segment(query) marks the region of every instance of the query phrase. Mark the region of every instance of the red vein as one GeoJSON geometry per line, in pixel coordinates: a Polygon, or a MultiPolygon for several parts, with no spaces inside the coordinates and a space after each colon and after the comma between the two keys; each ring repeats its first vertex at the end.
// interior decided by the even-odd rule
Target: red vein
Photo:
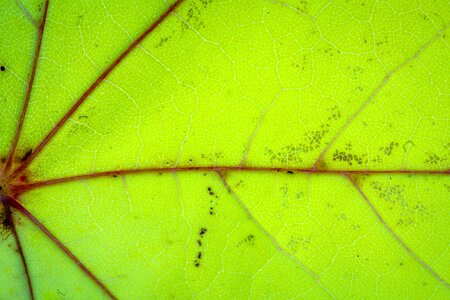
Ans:
{"type": "Polygon", "coordinates": [[[47,180],[30,183],[17,183],[9,188],[15,196],[36,188],[87,179],[120,175],[136,174],[155,173],[180,172],[212,172],[236,171],[251,172],[278,172],[295,173],[318,174],[360,175],[381,174],[405,174],[428,175],[450,175],[450,170],[441,171],[429,170],[366,170],[319,170],[315,170],[300,168],[257,167],[237,166],[201,166],[197,167],[186,167],[164,168],[148,168],[140,169],[116,170],[87,174],[47,180]]]}
{"type": "Polygon", "coordinates": [[[335,297],[328,288],[323,285],[321,281],[319,276],[293,255],[284,250],[281,246],[276,240],[254,217],[239,197],[230,186],[221,172],[217,170],[217,174],[218,174],[224,186],[236,201],[248,217],[265,236],[269,238],[269,239],[279,251],[291,259],[297,264],[315,280],[317,284],[327,292],[332,298],[336,298],[335,297]]]}
{"type": "MultiPolygon", "coordinates": [[[[35,76],[37,70],[38,62],[40,56],[41,48],[43,37],[47,16],[49,1],[50,0],[46,0],[42,20],[38,28],[37,46],[36,46],[30,78],[28,84],[27,89],[20,116],[15,135],[13,141],[4,169],[6,173],[10,169],[20,136],[25,118],[28,108],[31,94],[33,87],[35,76]]],[[[16,1],[21,8],[24,9],[21,5],[20,2],[16,1]]]]}
{"type": "Polygon", "coordinates": [[[95,81],[72,106],[52,129],[35,149],[22,164],[17,167],[11,175],[10,177],[14,178],[27,168],[27,167],[49,142],[68,120],[100,84],[123,60],[133,49],[137,46],[151,33],[184,1],[182,0],[178,0],[173,4],[145,31],[121,54],[105,69],[95,81]]]}
{"type": "Polygon", "coordinates": [[[112,293],[82,262],[66,247],[62,243],[59,239],[55,236],[30,212],[15,199],[13,198],[8,198],[10,206],[16,209],[39,228],[54,244],[76,264],[100,289],[112,299],[117,299],[112,293]]]}
{"type": "Polygon", "coordinates": [[[410,255],[418,262],[424,267],[436,278],[443,284],[448,288],[450,288],[450,285],[442,278],[426,263],[414,252],[403,241],[392,229],[385,221],[377,210],[362,190],[353,179],[351,176],[347,175],[346,176],[368,205],[375,214],[378,219],[382,224],[389,232],[395,239],[406,251],[410,255]]]}
{"type": "Polygon", "coordinates": [[[393,74],[397,72],[403,68],[418,57],[422,53],[436,40],[441,36],[450,25],[450,24],[446,24],[442,29],[429,40],[417,51],[410,57],[402,63],[397,66],[392,70],[388,72],[379,85],[375,88],[373,92],[370,96],[359,108],[356,112],[351,115],[347,121],[332,138],[328,144],[320,154],[316,162],[313,167],[313,169],[317,169],[320,163],[330,148],[334,145],[336,141],[341,135],[364,109],[367,107],[378,94],[381,89],[387,84],[393,74]]]}
{"type": "MultiPolygon", "coordinates": [[[[36,21],[30,13],[26,8],[21,2],[20,0],[15,0],[16,3],[22,11],[27,18],[33,25],[35,27],[38,29],[39,29],[39,26],[36,21]]],[[[44,13],[45,15],[45,10],[44,13]]]]}
{"type": "Polygon", "coordinates": [[[32,286],[31,279],[28,268],[24,253],[22,248],[20,240],[17,232],[11,210],[10,208],[9,197],[0,196],[2,198],[1,201],[5,210],[6,219],[8,222],[12,233],[14,237],[17,248],[17,250],[20,256],[27,282],[28,289],[29,291],[30,297],[32,300],[34,299],[34,295],[32,286]]]}

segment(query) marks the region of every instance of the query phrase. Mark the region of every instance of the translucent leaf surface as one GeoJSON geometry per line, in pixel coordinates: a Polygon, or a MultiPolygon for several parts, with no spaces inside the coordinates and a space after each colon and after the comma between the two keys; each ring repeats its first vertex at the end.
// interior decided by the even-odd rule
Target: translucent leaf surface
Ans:
{"type": "Polygon", "coordinates": [[[450,134],[450,60],[449,41],[450,7],[446,1],[237,1],[195,0],[115,1],[4,0],[0,4],[0,156],[1,160],[0,187],[0,299],[194,298],[259,299],[263,298],[358,299],[446,299],[450,297],[450,134]]]}

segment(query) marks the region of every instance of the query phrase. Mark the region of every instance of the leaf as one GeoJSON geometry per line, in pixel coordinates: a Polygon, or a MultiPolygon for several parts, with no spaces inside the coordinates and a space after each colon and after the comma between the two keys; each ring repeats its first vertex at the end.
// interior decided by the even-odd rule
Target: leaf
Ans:
{"type": "Polygon", "coordinates": [[[448,298],[450,277],[449,180],[450,165],[449,8],[447,1],[226,1],[204,0],[153,1],[4,1],[0,5],[0,118],[1,195],[0,298],[43,298],[47,299],[106,298],[328,298],[448,298]]]}

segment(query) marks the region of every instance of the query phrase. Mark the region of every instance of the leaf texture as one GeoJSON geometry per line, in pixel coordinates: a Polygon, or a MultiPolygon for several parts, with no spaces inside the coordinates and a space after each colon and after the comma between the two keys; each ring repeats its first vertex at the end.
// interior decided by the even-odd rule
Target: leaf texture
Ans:
{"type": "Polygon", "coordinates": [[[161,1],[68,1],[4,0],[0,5],[0,117],[1,196],[0,281],[7,284],[0,291],[0,298],[33,299],[247,298],[376,299],[445,299],[450,297],[449,211],[450,173],[450,63],[449,39],[450,7],[446,1],[279,1],[275,0],[241,1],[196,0],[161,1]]]}

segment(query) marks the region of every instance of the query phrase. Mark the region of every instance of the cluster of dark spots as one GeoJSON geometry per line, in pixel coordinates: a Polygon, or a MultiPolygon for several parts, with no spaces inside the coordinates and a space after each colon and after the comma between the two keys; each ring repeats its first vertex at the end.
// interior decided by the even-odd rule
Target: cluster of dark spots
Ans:
{"type": "Polygon", "coordinates": [[[339,161],[346,162],[351,166],[354,164],[362,165],[363,163],[367,163],[367,156],[366,154],[362,155],[352,154],[354,153],[349,153],[345,151],[341,151],[337,150],[333,153],[333,161],[339,161]]]}
{"type": "Polygon", "coordinates": [[[442,163],[446,161],[447,159],[447,157],[443,157],[439,156],[438,155],[434,153],[426,152],[426,153],[428,156],[425,160],[424,162],[430,164],[432,164],[437,165],[442,163]]]}
{"type": "Polygon", "coordinates": [[[325,48],[321,49],[322,48],[317,48],[316,52],[318,52],[316,53],[322,52],[327,55],[331,57],[335,55],[336,54],[340,54],[341,52],[341,51],[330,47],[329,48],[325,48]]]}
{"type": "Polygon", "coordinates": [[[349,75],[351,79],[356,80],[358,80],[360,76],[364,74],[364,68],[361,66],[347,66],[346,70],[349,75]]]}
{"type": "Polygon", "coordinates": [[[296,9],[300,12],[304,14],[308,14],[308,2],[304,0],[301,0],[297,6],[296,5],[296,9]]]}
{"type": "Polygon", "coordinates": [[[12,232],[11,231],[11,225],[9,219],[7,218],[3,204],[0,203],[0,242],[6,240],[12,232]]]}
{"type": "Polygon", "coordinates": [[[207,190],[209,197],[210,195],[209,205],[210,203],[209,210],[209,215],[213,216],[214,215],[216,214],[215,209],[218,203],[219,198],[217,194],[213,191],[211,187],[208,187],[207,190]]]}
{"type": "Polygon", "coordinates": [[[161,47],[169,41],[172,37],[173,36],[168,36],[164,37],[161,37],[158,43],[153,47],[158,48],[160,48],[161,47]]]}
{"type": "Polygon", "coordinates": [[[394,184],[385,185],[379,182],[375,181],[370,184],[373,190],[377,191],[379,197],[393,205],[402,205],[400,206],[405,207],[408,205],[405,201],[403,193],[404,193],[404,185],[394,184]]]}
{"type": "Polygon", "coordinates": [[[296,69],[301,69],[301,71],[305,71],[307,65],[311,65],[311,62],[309,60],[307,55],[305,54],[303,54],[299,62],[297,61],[293,61],[291,64],[292,67],[296,69]]]}
{"type": "Polygon", "coordinates": [[[203,227],[199,230],[199,237],[197,240],[198,251],[197,252],[194,261],[194,266],[198,268],[199,266],[200,268],[202,258],[204,257],[202,249],[203,244],[202,240],[207,232],[207,228],[203,227]]]}
{"type": "MultiPolygon", "coordinates": [[[[201,19],[200,17],[202,13],[202,10],[206,9],[208,5],[213,1],[211,0],[201,0],[197,2],[198,3],[194,2],[190,3],[186,16],[186,22],[188,23],[197,30],[203,29],[207,27],[205,25],[204,23],[201,19]]],[[[183,23],[181,25],[183,31],[188,30],[189,26],[187,24],[183,23]]]]}
{"type": "Polygon", "coordinates": [[[202,257],[202,253],[200,250],[197,254],[196,259],[194,261],[195,266],[198,267],[200,266],[200,262],[202,257]]]}
{"type": "Polygon", "coordinates": [[[244,245],[252,246],[256,246],[255,245],[256,236],[253,234],[248,234],[247,236],[237,243],[236,247],[240,247],[244,245]]]}
{"type": "Polygon", "coordinates": [[[271,162],[278,162],[283,164],[292,163],[298,164],[303,162],[302,155],[309,153],[313,151],[322,147],[323,141],[329,132],[330,124],[334,121],[341,119],[341,114],[337,106],[326,108],[329,113],[327,118],[328,122],[322,124],[318,129],[309,131],[302,137],[300,142],[295,144],[291,144],[282,147],[279,151],[275,151],[272,149],[266,147],[265,149],[266,155],[270,157],[271,162]]]}
{"type": "Polygon", "coordinates": [[[387,184],[385,185],[379,182],[372,182],[371,186],[377,193],[379,198],[389,203],[389,210],[399,209],[398,218],[396,222],[396,226],[404,226],[413,225],[419,221],[424,221],[428,218],[433,215],[432,211],[418,200],[415,201],[409,197],[404,197],[405,186],[398,184],[387,184]]]}
{"type": "Polygon", "coordinates": [[[395,142],[390,142],[390,144],[384,147],[380,147],[379,150],[380,151],[385,155],[388,156],[390,156],[395,148],[399,146],[399,143],[395,142]]]}
{"type": "Polygon", "coordinates": [[[5,66],[1,65],[3,66],[0,66],[0,71],[4,72],[6,70],[5,66]]]}
{"type": "Polygon", "coordinates": [[[282,147],[277,153],[271,149],[266,147],[266,153],[270,158],[272,162],[276,161],[285,164],[289,162],[297,163],[302,163],[303,161],[302,155],[313,151],[319,148],[325,135],[329,132],[329,124],[322,125],[320,130],[316,130],[310,131],[303,137],[303,142],[296,144],[291,144],[287,146],[282,147]]]}
{"type": "Polygon", "coordinates": [[[208,162],[212,163],[216,164],[218,159],[223,159],[224,157],[224,156],[223,152],[215,152],[211,155],[207,155],[203,153],[200,155],[200,159],[203,160],[210,161],[208,162]]]}

